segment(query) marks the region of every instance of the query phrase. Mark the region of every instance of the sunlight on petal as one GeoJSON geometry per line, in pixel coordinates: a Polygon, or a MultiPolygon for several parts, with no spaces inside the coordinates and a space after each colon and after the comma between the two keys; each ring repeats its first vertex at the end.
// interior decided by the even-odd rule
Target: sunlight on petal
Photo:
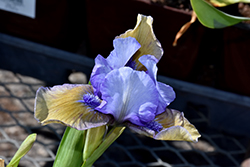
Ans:
{"type": "Polygon", "coordinates": [[[36,119],[44,125],[51,123],[61,123],[79,130],[83,130],[104,125],[108,123],[110,118],[108,116],[93,110],[93,109],[88,106],[84,105],[84,103],[78,101],[83,100],[83,95],[87,93],[93,93],[92,86],[88,85],[75,85],[65,84],[61,86],[55,86],[51,88],[47,88],[41,87],[37,92],[35,103],[35,115],[36,119]]]}
{"type": "Polygon", "coordinates": [[[184,141],[188,141],[197,142],[197,140],[192,137],[192,136],[187,129],[186,129],[181,126],[174,126],[172,127],[171,127],[167,129],[165,129],[160,132],[156,135],[155,135],[154,139],[161,140],[172,140],[179,141],[177,140],[184,141]]]}

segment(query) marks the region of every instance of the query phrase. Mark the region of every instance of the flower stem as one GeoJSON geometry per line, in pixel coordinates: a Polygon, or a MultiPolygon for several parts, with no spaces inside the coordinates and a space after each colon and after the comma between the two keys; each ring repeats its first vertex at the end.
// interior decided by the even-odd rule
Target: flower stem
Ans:
{"type": "Polygon", "coordinates": [[[83,159],[84,161],[88,159],[99,145],[100,145],[103,140],[103,137],[105,133],[106,129],[106,125],[102,126],[94,128],[88,129],[87,132],[85,140],[84,148],[83,153],[83,159]]]}
{"type": "Polygon", "coordinates": [[[83,162],[82,156],[83,152],[83,148],[85,139],[85,135],[86,131],[82,130],[84,131],[77,130],[73,128],[67,127],[65,131],[59,147],[57,153],[56,158],[54,162],[53,167],[60,167],[65,166],[76,167],[80,167],[83,162]]]}
{"type": "Polygon", "coordinates": [[[91,167],[95,161],[99,158],[110,145],[120,136],[125,129],[125,127],[113,127],[107,135],[103,141],[97,149],[96,147],[96,149],[90,157],[86,160],[85,161],[82,165],[82,167],[91,167]]]}

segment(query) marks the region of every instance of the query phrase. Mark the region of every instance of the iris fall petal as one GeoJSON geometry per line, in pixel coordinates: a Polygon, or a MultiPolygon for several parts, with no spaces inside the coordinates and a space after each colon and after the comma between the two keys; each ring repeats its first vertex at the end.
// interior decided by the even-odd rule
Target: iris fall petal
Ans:
{"type": "Polygon", "coordinates": [[[61,86],[55,86],[51,88],[47,88],[41,87],[37,92],[35,102],[35,118],[44,125],[51,123],[61,123],[79,130],[83,130],[104,125],[105,125],[109,122],[110,118],[109,116],[95,111],[90,107],[79,101],[83,100],[83,95],[87,93],[92,93],[93,91],[92,86],[88,85],[75,85],[65,84],[61,86]]]}
{"type": "MultiPolygon", "coordinates": [[[[177,110],[170,109],[166,109],[166,111],[161,114],[157,115],[154,120],[155,125],[160,127],[161,125],[162,129],[158,131],[158,132],[151,128],[151,129],[147,127],[142,127],[131,124],[126,125],[130,128],[130,129],[140,134],[153,138],[157,140],[177,140],[184,141],[197,142],[200,135],[195,126],[190,123],[184,116],[183,113],[177,110]]],[[[154,128],[157,129],[157,128],[158,127],[154,128]]]]}
{"type": "Polygon", "coordinates": [[[177,140],[188,141],[197,142],[200,135],[194,125],[193,125],[185,118],[183,113],[177,110],[167,108],[165,112],[156,116],[155,121],[162,125],[163,127],[163,129],[153,137],[156,139],[159,140],[177,140]]]}

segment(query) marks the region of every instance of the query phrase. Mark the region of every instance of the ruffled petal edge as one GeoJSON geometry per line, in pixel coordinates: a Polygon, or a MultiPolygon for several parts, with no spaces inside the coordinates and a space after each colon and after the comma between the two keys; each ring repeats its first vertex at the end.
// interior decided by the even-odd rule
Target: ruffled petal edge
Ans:
{"type": "Polygon", "coordinates": [[[145,70],[143,66],[139,61],[138,59],[143,55],[154,55],[157,60],[159,61],[161,58],[163,54],[163,50],[161,45],[157,38],[156,37],[153,31],[152,25],[153,21],[153,19],[151,16],[147,16],[140,14],[138,14],[137,18],[137,22],[135,27],[134,28],[134,29],[129,30],[119,36],[115,37],[118,38],[134,37],[141,45],[141,48],[137,51],[133,57],[133,61],[137,63],[136,64],[137,70],[145,70]]]}
{"type": "Polygon", "coordinates": [[[127,125],[130,129],[140,134],[153,138],[157,140],[170,140],[181,141],[198,142],[198,138],[201,136],[195,126],[193,125],[185,118],[183,113],[177,110],[171,109],[166,109],[166,111],[160,114],[155,117],[154,121],[160,124],[163,128],[158,132],[148,128],[139,126],[129,123],[127,125]]]}

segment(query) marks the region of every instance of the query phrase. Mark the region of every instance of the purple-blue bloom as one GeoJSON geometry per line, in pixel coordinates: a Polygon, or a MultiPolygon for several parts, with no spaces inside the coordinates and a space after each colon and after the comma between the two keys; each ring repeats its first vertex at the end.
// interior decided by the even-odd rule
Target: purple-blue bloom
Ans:
{"type": "Polygon", "coordinates": [[[35,109],[35,116],[42,124],[55,123],[61,123],[79,130],[83,130],[105,125],[118,126],[126,126],[139,133],[160,140],[179,140],[196,141],[200,135],[193,125],[188,122],[182,113],[176,110],[167,109],[167,107],[175,98],[175,93],[170,86],[157,81],[157,64],[163,53],[159,42],[152,32],[152,18],[139,15],[137,24],[134,30],[130,30],[113,40],[114,49],[106,59],[99,54],[95,59],[95,65],[91,74],[90,81],[91,85],[71,85],[67,84],[51,88],[41,88],[37,91],[35,109]],[[142,35],[143,32],[148,33],[142,35]]]}
{"type": "Polygon", "coordinates": [[[113,70],[107,74],[103,83],[100,88],[100,92],[102,92],[101,100],[103,100],[101,105],[95,109],[105,114],[109,114],[113,115],[116,123],[121,124],[125,122],[125,121],[129,121],[134,124],[141,126],[143,126],[154,119],[158,103],[157,90],[153,83],[151,79],[145,72],[132,70],[131,68],[127,67],[123,67],[113,70]]]}
{"type": "Polygon", "coordinates": [[[114,49],[106,59],[99,55],[95,60],[95,65],[91,76],[90,81],[94,89],[94,94],[99,96],[103,100],[101,106],[94,108],[103,114],[111,114],[114,118],[116,123],[122,123],[128,121],[136,125],[145,126],[149,123],[154,120],[155,116],[165,111],[167,105],[173,101],[175,97],[175,93],[171,87],[162,83],[156,82],[157,69],[156,65],[157,61],[155,57],[150,55],[145,55],[139,58],[139,61],[146,67],[147,71],[137,71],[136,67],[128,65],[134,64],[132,58],[134,54],[140,47],[140,45],[135,38],[129,37],[125,38],[119,38],[114,40],[114,49]],[[116,62],[120,59],[119,63],[116,62]]]}

